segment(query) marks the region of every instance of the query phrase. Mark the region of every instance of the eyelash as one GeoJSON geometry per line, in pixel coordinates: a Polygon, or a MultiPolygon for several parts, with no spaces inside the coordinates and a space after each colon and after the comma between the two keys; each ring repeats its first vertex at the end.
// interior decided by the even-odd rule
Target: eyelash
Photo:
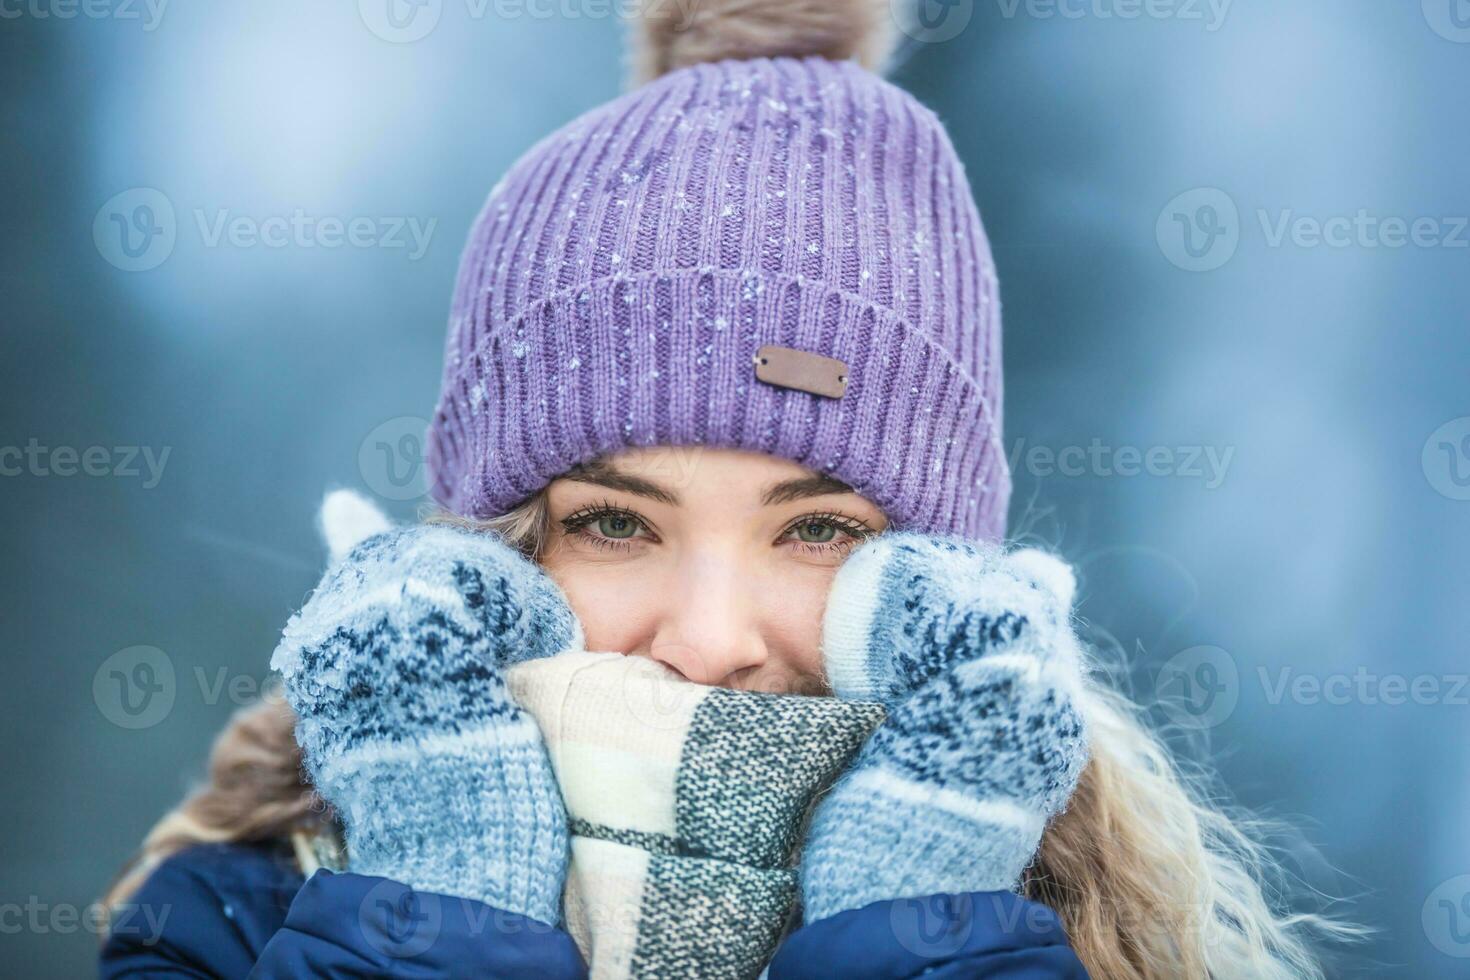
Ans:
{"type": "Polygon", "coordinates": [[[624,517],[647,529],[646,523],[633,512],[605,501],[599,504],[586,506],[563,518],[560,523],[567,534],[586,541],[596,547],[606,550],[626,551],[631,549],[631,544],[625,541],[617,541],[589,532],[587,528],[604,517],[624,517]]]}
{"type": "MultiPolygon", "coordinates": [[[[600,549],[626,551],[631,549],[631,539],[615,540],[589,532],[587,528],[606,516],[627,518],[648,531],[647,523],[634,512],[605,501],[599,504],[584,507],[561,519],[560,523],[567,534],[582,539],[600,549]]],[[[860,519],[835,511],[823,511],[804,515],[792,521],[781,534],[782,538],[804,525],[814,523],[826,524],[850,535],[852,539],[839,543],[794,542],[802,549],[812,554],[832,554],[848,551],[876,533],[860,519]]]]}
{"type": "Polygon", "coordinates": [[[849,539],[839,542],[821,543],[795,541],[797,545],[810,554],[829,554],[846,553],[876,533],[871,528],[859,519],[836,511],[823,511],[804,515],[791,522],[782,533],[782,538],[804,525],[814,523],[827,525],[849,535],[849,539]]]}

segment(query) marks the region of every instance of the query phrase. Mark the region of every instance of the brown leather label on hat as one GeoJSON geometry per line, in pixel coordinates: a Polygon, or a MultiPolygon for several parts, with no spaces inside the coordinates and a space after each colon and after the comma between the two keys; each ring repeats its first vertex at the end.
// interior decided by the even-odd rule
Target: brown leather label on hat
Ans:
{"type": "Polygon", "coordinates": [[[800,390],[827,397],[840,398],[844,395],[848,378],[847,366],[844,361],[801,350],[777,345],[763,345],[753,358],[756,378],[773,385],[800,390]]]}

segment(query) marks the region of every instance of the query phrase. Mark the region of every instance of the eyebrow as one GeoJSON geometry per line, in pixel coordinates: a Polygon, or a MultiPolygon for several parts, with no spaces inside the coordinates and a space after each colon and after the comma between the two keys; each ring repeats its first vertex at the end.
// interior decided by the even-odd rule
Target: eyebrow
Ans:
{"type": "Polygon", "coordinates": [[[789,479],[773,484],[764,491],[762,498],[763,507],[811,497],[832,494],[852,494],[856,492],[850,485],[831,477],[823,475],[812,475],[789,479]]]}
{"type": "MultiPolygon", "coordinates": [[[[648,479],[619,471],[604,461],[595,460],[573,467],[564,474],[565,479],[602,486],[655,500],[670,506],[680,506],[680,498],[676,492],[648,479]]],[[[762,506],[770,506],[815,496],[856,493],[855,489],[844,482],[823,474],[813,474],[780,481],[766,488],[762,495],[762,506]]]]}
{"type": "Polygon", "coordinates": [[[677,494],[655,482],[644,478],[620,472],[601,460],[593,460],[573,467],[563,474],[564,478],[577,482],[597,485],[656,500],[671,506],[680,506],[677,494]]]}

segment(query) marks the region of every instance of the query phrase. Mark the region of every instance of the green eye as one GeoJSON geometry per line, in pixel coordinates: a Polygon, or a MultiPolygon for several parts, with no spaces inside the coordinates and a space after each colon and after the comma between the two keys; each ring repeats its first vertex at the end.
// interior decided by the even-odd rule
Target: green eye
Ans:
{"type": "Polygon", "coordinates": [[[837,532],[837,527],[828,523],[811,521],[797,526],[798,536],[805,543],[814,543],[818,544],[830,542],[837,532]],[[809,536],[807,532],[816,532],[809,536]]]}
{"type": "Polygon", "coordinates": [[[632,537],[638,528],[636,522],[623,515],[607,515],[599,518],[597,524],[599,532],[608,538],[619,539],[632,537]]]}

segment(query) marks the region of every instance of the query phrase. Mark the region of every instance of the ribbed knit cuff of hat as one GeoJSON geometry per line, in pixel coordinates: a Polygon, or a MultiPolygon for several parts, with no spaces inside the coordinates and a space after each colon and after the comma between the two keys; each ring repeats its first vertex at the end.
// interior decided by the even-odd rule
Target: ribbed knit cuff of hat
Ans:
{"type": "Polygon", "coordinates": [[[503,513],[568,469],[613,445],[703,445],[743,447],[791,459],[820,472],[865,475],[866,493],[898,527],[950,527],[971,538],[996,538],[1003,529],[1010,482],[997,424],[983,389],[943,348],[889,309],[811,280],[768,273],[706,269],[603,278],[539,301],[463,356],[447,380],[429,452],[435,497],[456,513],[486,517],[503,513]],[[764,383],[754,376],[753,358],[764,343],[822,352],[848,364],[847,394],[837,400],[764,383]]]}

